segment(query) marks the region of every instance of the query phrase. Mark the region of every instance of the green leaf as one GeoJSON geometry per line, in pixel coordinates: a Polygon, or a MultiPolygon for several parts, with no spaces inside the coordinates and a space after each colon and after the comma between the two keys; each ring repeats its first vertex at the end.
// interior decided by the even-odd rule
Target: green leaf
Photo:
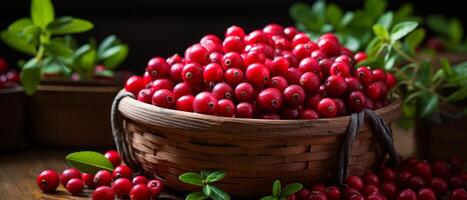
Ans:
{"type": "Polygon", "coordinates": [[[273,184],[272,192],[273,196],[278,197],[280,196],[281,192],[281,185],[280,180],[275,180],[273,184]]]}
{"type": "Polygon", "coordinates": [[[439,104],[439,99],[437,95],[429,92],[426,92],[420,96],[420,99],[418,107],[419,111],[419,115],[422,119],[423,118],[427,117],[433,113],[438,110],[439,104]]]}
{"type": "Polygon", "coordinates": [[[201,176],[200,175],[200,174],[192,172],[187,172],[179,176],[179,180],[183,181],[182,182],[198,186],[203,186],[202,180],[203,181],[201,176]]]}
{"type": "Polygon", "coordinates": [[[394,26],[391,31],[391,39],[392,41],[396,41],[402,38],[414,30],[415,30],[419,23],[411,21],[407,21],[405,22],[401,22],[395,25],[394,26]]]}
{"type": "Polygon", "coordinates": [[[59,43],[66,46],[67,47],[74,50],[77,46],[77,42],[76,41],[72,36],[68,35],[67,35],[63,37],[55,37],[50,40],[55,43],[59,43]]]}
{"type": "Polygon", "coordinates": [[[448,36],[449,26],[449,24],[447,18],[443,16],[439,15],[432,15],[427,17],[426,23],[429,28],[430,29],[435,32],[442,35],[448,36]]]}
{"type": "Polygon", "coordinates": [[[207,177],[211,172],[212,171],[202,170],[200,173],[202,179],[205,180],[207,177]]]}
{"type": "Polygon", "coordinates": [[[420,65],[420,67],[417,73],[416,82],[417,82],[425,86],[426,86],[430,85],[431,81],[430,77],[431,73],[432,67],[431,63],[427,61],[423,61],[420,65]]]}
{"type": "Polygon", "coordinates": [[[284,189],[281,194],[282,197],[286,197],[296,193],[296,192],[300,191],[303,187],[303,185],[299,183],[294,183],[287,185],[284,189]]]}
{"type": "Polygon", "coordinates": [[[7,45],[16,50],[30,55],[34,55],[36,50],[36,48],[34,44],[28,42],[28,37],[20,33],[13,32],[9,31],[4,31],[2,32],[1,33],[1,38],[7,45]]]}
{"type": "Polygon", "coordinates": [[[20,76],[21,76],[21,83],[27,95],[32,95],[36,90],[41,78],[41,64],[36,58],[32,58],[24,65],[23,65],[20,76]]]}
{"type": "Polygon", "coordinates": [[[334,27],[336,27],[340,25],[343,16],[343,12],[342,10],[338,5],[334,4],[329,4],[326,9],[326,16],[327,18],[331,23],[334,27]]]}
{"type": "Polygon", "coordinates": [[[20,19],[19,19],[14,22],[8,27],[8,31],[17,32],[22,32],[25,28],[33,25],[32,20],[29,18],[22,18],[20,19]]]}
{"type": "Polygon", "coordinates": [[[114,69],[118,66],[127,58],[129,50],[129,48],[126,44],[123,44],[110,48],[106,51],[104,53],[105,58],[102,59],[104,59],[103,62],[104,66],[108,69],[114,69]]]}
{"type": "Polygon", "coordinates": [[[55,16],[54,9],[53,5],[50,0],[32,0],[31,7],[31,18],[34,24],[44,28],[51,22],[54,20],[55,16]]]}
{"type": "Polygon", "coordinates": [[[259,200],[277,200],[277,197],[271,196],[266,196],[264,197],[263,197],[259,200]]]}
{"type": "Polygon", "coordinates": [[[40,44],[41,28],[37,26],[33,25],[28,27],[27,27],[23,30],[22,34],[26,36],[28,44],[31,44],[35,46],[39,46],[40,44]]]}
{"type": "Polygon", "coordinates": [[[202,190],[204,194],[204,195],[209,196],[211,195],[211,190],[212,192],[211,187],[210,185],[204,185],[202,186],[202,190]]]}
{"type": "Polygon", "coordinates": [[[85,32],[92,29],[93,28],[93,24],[87,20],[75,18],[67,16],[63,16],[65,17],[60,17],[58,18],[47,26],[47,30],[48,30],[53,34],[57,35],[70,34],[85,32]]]}
{"type": "Polygon", "coordinates": [[[189,193],[191,194],[187,195],[186,200],[203,200],[209,198],[206,196],[201,192],[192,192],[194,193],[189,193]]]}
{"type": "Polygon", "coordinates": [[[354,17],[354,13],[352,12],[346,12],[342,18],[340,26],[343,27],[347,26],[353,19],[354,17]]]}
{"type": "Polygon", "coordinates": [[[64,57],[66,58],[71,56],[73,52],[73,50],[66,46],[60,43],[50,42],[43,45],[47,51],[51,53],[52,55],[64,57]]]}
{"type": "Polygon", "coordinates": [[[399,9],[395,12],[394,17],[394,21],[395,23],[403,21],[405,21],[412,15],[413,11],[413,6],[409,3],[404,3],[403,5],[399,7],[399,9]]]}
{"type": "Polygon", "coordinates": [[[211,185],[210,187],[211,189],[211,193],[209,197],[210,197],[214,200],[230,200],[230,198],[229,194],[228,194],[222,190],[216,187],[211,185]]]}
{"type": "Polygon", "coordinates": [[[451,65],[447,59],[443,57],[440,60],[441,65],[444,72],[448,77],[450,77],[454,76],[454,72],[451,65]]]}
{"type": "Polygon", "coordinates": [[[105,77],[110,78],[115,77],[115,75],[113,71],[109,70],[102,70],[104,71],[99,71],[95,72],[95,75],[101,77],[105,77]]]}
{"type": "Polygon", "coordinates": [[[390,27],[392,23],[393,19],[393,14],[394,16],[393,12],[390,11],[388,12],[383,15],[378,19],[377,23],[382,25],[384,28],[388,30],[390,27]]]}
{"type": "Polygon", "coordinates": [[[383,13],[386,7],[386,1],[382,0],[365,0],[364,5],[365,12],[369,14],[371,17],[375,18],[383,13]]]}
{"type": "Polygon", "coordinates": [[[456,44],[460,43],[462,39],[463,35],[463,30],[462,23],[458,20],[460,19],[451,19],[449,23],[449,28],[448,32],[450,35],[451,42],[455,43],[456,44]]]}
{"type": "Polygon", "coordinates": [[[464,100],[467,98],[467,86],[463,86],[465,87],[460,88],[453,93],[447,97],[447,101],[451,103],[452,103],[464,100]]]}
{"type": "Polygon", "coordinates": [[[78,169],[82,172],[93,174],[100,170],[104,170],[113,171],[114,167],[111,162],[100,153],[92,151],[83,151],[79,152],[75,152],[67,155],[66,158],[67,162],[69,165],[78,169]]]}
{"type": "Polygon", "coordinates": [[[96,50],[94,49],[89,49],[89,50],[80,56],[75,62],[76,63],[83,69],[88,71],[94,68],[96,64],[97,56],[96,50]]]}
{"type": "Polygon", "coordinates": [[[387,60],[386,61],[384,67],[384,69],[389,70],[393,68],[397,59],[397,57],[396,56],[392,56],[387,60]]]}
{"type": "Polygon", "coordinates": [[[222,171],[217,171],[210,173],[206,178],[206,179],[209,183],[213,183],[218,181],[222,179],[226,176],[226,173],[222,171]]]}
{"type": "Polygon", "coordinates": [[[407,45],[410,50],[410,51],[414,52],[416,47],[418,47],[423,40],[425,36],[425,30],[421,28],[419,28],[411,33],[407,36],[405,42],[406,40],[407,45]]]}
{"type": "Polygon", "coordinates": [[[97,49],[98,54],[100,55],[104,53],[104,51],[105,51],[110,48],[119,44],[119,41],[115,35],[111,35],[104,38],[104,39],[100,44],[97,49]]]}
{"type": "Polygon", "coordinates": [[[465,62],[464,62],[457,64],[453,67],[453,69],[455,73],[456,74],[458,75],[467,74],[467,61],[465,62]]]}
{"type": "Polygon", "coordinates": [[[377,37],[381,39],[382,40],[388,41],[389,39],[389,35],[388,31],[384,26],[380,24],[377,24],[373,26],[373,31],[377,37]]]}

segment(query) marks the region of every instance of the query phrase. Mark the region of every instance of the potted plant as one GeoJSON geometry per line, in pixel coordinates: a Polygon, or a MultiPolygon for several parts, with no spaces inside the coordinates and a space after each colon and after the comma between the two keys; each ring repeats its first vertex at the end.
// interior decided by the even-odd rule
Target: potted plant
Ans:
{"type": "Polygon", "coordinates": [[[92,22],[68,16],[55,18],[53,4],[48,0],[33,0],[31,7],[31,17],[20,19],[14,22],[5,30],[1,34],[2,39],[6,44],[19,51],[34,56],[26,61],[20,62],[21,74],[21,83],[26,94],[30,95],[29,122],[32,142],[39,145],[62,146],[66,147],[85,146],[99,146],[111,144],[111,133],[109,119],[111,102],[124,78],[112,71],[125,59],[128,53],[128,46],[113,36],[106,37],[99,45],[92,38],[88,44],[77,47],[77,43],[69,34],[84,32],[93,28],[92,22]]]}

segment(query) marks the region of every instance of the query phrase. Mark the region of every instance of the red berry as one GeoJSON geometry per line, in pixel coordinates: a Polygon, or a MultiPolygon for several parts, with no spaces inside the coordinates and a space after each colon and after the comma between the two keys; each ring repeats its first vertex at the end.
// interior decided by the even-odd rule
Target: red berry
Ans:
{"type": "Polygon", "coordinates": [[[318,103],[319,103],[322,98],[321,95],[317,94],[307,98],[305,102],[305,107],[307,108],[316,110],[317,108],[318,103]]]}
{"type": "Polygon", "coordinates": [[[268,25],[263,28],[263,32],[268,35],[272,36],[275,35],[282,35],[283,33],[284,28],[281,26],[277,24],[270,24],[268,25]]]}
{"type": "Polygon", "coordinates": [[[285,50],[291,50],[293,47],[291,42],[285,38],[278,36],[274,36],[278,39],[274,39],[274,37],[273,36],[274,42],[274,46],[276,49],[285,50]]]}
{"type": "Polygon", "coordinates": [[[128,166],[124,165],[120,165],[115,168],[112,174],[113,174],[113,178],[116,179],[121,178],[125,178],[130,179],[132,176],[132,171],[128,166]]]}
{"type": "Polygon", "coordinates": [[[281,55],[289,61],[289,68],[297,67],[298,65],[299,60],[292,54],[291,53],[288,53],[281,55]]]}
{"type": "Polygon", "coordinates": [[[154,90],[150,89],[143,89],[141,90],[140,90],[137,96],[137,100],[145,103],[151,104],[152,102],[152,97],[154,93],[154,90]]]}
{"type": "Polygon", "coordinates": [[[241,55],[239,53],[235,52],[229,52],[225,54],[222,59],[222,67],[223,65],[224,69],[235,68],[242,68],[243,66],[243,59],[241,55]]]}
{"type": "Polygon", "coordinates": [[[254,51],[252,50],[246,54],[244,61],[245,65],[248,66],[252,64],[257,63],[264,64],[266,60],[266,55],[261,51],[254,51]]]}
{"type": "Polygon", "coordinates": [[[388,89],[392,89],[397,83],[397,80],[393,74],[389,72],[386,72],[386,80],[385,84],[387,85],[388,89]]]}
{"type": "Polygon", "coordinates": [[[363,86],[359,80],[355,77],[347,77],[346,76],[345,81],[347,84],[347,90],[348,92],[357,91],[363,91],[363,86]]]}
{"type": "Polygon", "coordinates": [[[244,81],[244,75],[243,71],[237,68],[230,68],[229,70],[228,68],[224,74],[224,78],[226,82],[232,86],[235,86],[244,81]]]}
{"type": "Polygon", "coordinates": [[[335,117],[337,112],[336,105],[334,100],[330,98],[324,98],[320,100],[320,101],[317,105],[317,111],[320,117],[326,118],[330,118],[335,117]]]}
{"type": "Polygon", "coordinates": [[[347,65],[348,67],[353,66],[353,62],[352,58],[348,57],[350,56],[345,55],[341,55],[337,57],[336,57],[334,61],[336,63],[343,63],[347,65]]]}
{"type": "Polygon", "coordinates": [[[159,107],[167,108],[171,108],[173,107],[175,103],[175,99],[171,91],[166,89],[161,89],[157,91],[156,91],[152,97],[152,104],[159,107]]]}
{"type": "Polygon", "coordinates": [[[146,177],[145,176],[137,175],[139,176],[135,176],[132,180],[132,184],[134,185],[139,184],[147,184],[148,181],[146,177]]]}
{"type": "Polygon", "coordinates": [[[450,163],[451,167],[451,172],[455,173],[459,172],[462,168],[463,164],[463,162],[460,158],[454,157],[450,157],[452,158],[449,158],[448,162],[450,163]]]}
{"type": "Polygon", "coordinates": [[[387,183],[383,183],[381,187],[381,193],[385,195],[388,199],[394,199],[397,193],[397,188],[395,184],[391,182],[385,182],[387,183]]]}
{"type": "Polygon", "coordinates": [[[101,186],[92,192],[92,199],[95,200],[114,200],[115,193],[114,192],[111,187],[105,186],[101,186]]]}
{"type": "Polygon", "coordinates": [[[344,191],[344,197],[347,197],[344,199],[350,199],[351,196],[355,196],[356,195],[361,196],[360,192],[357,189],[349,187],[346,187],[344,191]]]}
{"type": "Polygon", "coordinates": [[[337,37],[332,33],[326,33],[322,35],[319,37],[319,40],[327,39],[331,40],[336,43],[339,44],[339,41],[337,37]]]}
{"type": "Polygon", "coordinates": [[[289,196],[288,195],[287,200],[297,200],[297,196],[296,198],[295,194],[293,194],[289,196]]]}
{"type": "Polygon", "coordinates": [[[233,97],[233,88],[228,84],[223,82],[221,83],[216,84],[212,90],[212,93],[216,99],[220,100],[221,99],[232,99],[233,97]]]}
{"type": "Polygon", "coordinates": [[[203,76],[204,80],[208,82],[218,82],[222,81],[224,72],[222,68],[219,64],[215,63],[211,63],[207,65],[206,65],[204,69],[203,76]]]}
{"type": "Polygon", "coordinates": [[[64,187],[67,183],[70,179],[75,178],[81,179],[81,175],[80,171],[75,168],[68,168],[70,169],[66,169],[61,173],[60,177],[60,181],[64,187]]]}
{"type": "Polygon", "coordinates": [[[286,78],[287,82],[291,85],[298,85],[300,81],[300,79],[303,74],[298,68],[288,68],[287,74],[285,78],[286,78]]]}
{"type": "Polygon", "coordinates": [[[184,64],[180,63],[176,63],[172,65],[171,65],[170,69],[169,74],[170,79],[175,82],[179,82],[183,80],[181,74],[184,67],[184,64]]]}
{"type": "Polygon", "coordinates": [[[257,63],[255,63],[248,66],[245,73],[246,77],[246,80],[252,84],[259,87],[264,85],[265,84],[269,81],[270,75],[268,70],[263,64],[257,63]]]}
{"type": "Polygon", "coordinates": [[[105,186],[109,186],[112,180],[112,175],[109,171],[105,170],[101,170],[97,172],[94,177],[94,182],[96,186],[96,187],[105,186]]]}
{"type": "Polygon", "coordinates": [[[193,102],[195,97],[191,95],[185,95],[178,98],[175,104],[175,107],[177,110],[189,112],[194,112],[193,106],[193,102]]]}
{"type": "MultiPolygon", "coordinates": [[[[47,193],[53,191],[58,187],[60,180],[59,176],[56,171],[52,170],[44,170],[37,176],[36,181],[36,182],[38,186],[42,191],[47,193]]],[[[0,61],[2,60],[0,57],[0,61]]]]}
{"type": "Polygon", "coordinates": [[[430,181],[432,177],[432,169],[430,165],[426,162],[421,162],[416,165],[415,164],[414,170],[414,174],[419,177],[427,181],[430,181]]]}
{"type": "Polygon", "coordinates": [[[288,39],[290,40],[294,38],[294,37],[298,32],[296,28],[294,27],[286,27],[283,32],[284,32],[284,34],[287,38],[288,39]]]}
{"type": "Polygon", "coordinates": [[[435,194],[432,189],[427,188],[423,188],[418,191],[417,199],[420,200],[435,200],[437,199],[435,194]]]}
{"type": "Polygon", "coordinates": [[[386,72],[382,69],[375,69],[373,70],[372,71],[373,77],[373,81],[380,81],[384,83],[386,82],[386,72]]]}
{"type": "Polygon", "coordinates": [[[325,82],[325,86],[326,94],[334,97],[338,97],[343,95],[346,93],[347,89],[347,85],[345,81],[342,77],[334,75],[332,75],[328,77],[325,82]]]}
{"type": "Polygon", "coordinates": [[[449,178],[449,184],[451,189],[463,188],[464,187],[464,183],[463,179],[459,176],[454,176],[449,178]]]}
{"type": "Polygon", "coordinates": [[[194,112],[199,113],[205,114],[214,115],[216,114],[217,100],[210,92],[202,92],[198,94],[193,101],[193,106],[194,112]]]}
{"type": "Polygon", "coordinates": [[[325,38],[318,40],[318,45],[319,49],[323,51],[328,57],[337,55],[338,54],[340,50],[339,49],[339,44],[334,41],[334,40],[326,38],[325,38]]]}
{"type": "Polygon", "coordinates": [[[278,89],[273,88],[269,88],[262,91],[258,94],[257,99],[256,101],[259,108],[265,111],[275,111],[279,110],[282,106],[283,103],[282,94],[278,89]]]}
{"type": "Polygon", "coordinates": [[[377,81],[369,85],[366,91],[367,94],[369,98],[370,98],[373,100],[381,100],[387,97],[387,87],[384,83],[380,81],[377,81]]]}
{"type": "Polygon", "coordinates": [[[231,100],[227,99],[222,99],[218,101],[217,108],[217,115],[227,117],[233,117],[235,113],[235,106],[233,102],[231,100]]]}
{"type": "Polygon", "coordinates": [[[448,187],[448,183],[444,180],[441,178],[436,177],[431,180],[431,182],[430,187],[434,190],[436,194],[440,195],[444,195],[448,192],[449,188],[448,187]]]}
{"type": "Polygon", "coordinates": [[[195,63],[190,63],[185,65],[182,71],[182,73],[181,75],[183,80],[191,85],[196,85],[194,86],[201,84],[201,83],[203,79],[203,69],[199,64],[195,63]]]}
{"type": "Polygon", "coordinates": [[[312,72],[316,74],[319,74],[320,70],[320,68],[317,60],[313,58],[307,57],[300,61],[298,67],[302,73],[308,72],[312,72]]]}
{"type": "Polygon", "coordinates": [[[329,200],[340,200],[341,198],[341,194],[339,188],[338,188],[334,186],[330,186],[325,189],[325,192],[329,200]]]}
{"type": "Polygon", "coordinates": [[[355,77],[357,77],[360,81],[362,84],[366,86],[371,84],[374,80],[374,79],[373,75],[371,71],[368,67],[363,66],[358,68],[357,69],[355,72],[355,77]]]}
{"type": "Polygon", "coordinates": [[[398,194],[397,199],[398,200],[417,200],[417,197],[414,191],[410,189],[406,189],[402,191],[398,194]]]}
{"type": "Polygon", "coordinates": [[[355,195],[350,196],[349,200],[365,200],[363,196],[357,194],[353,194],[355,195]]]}
{"type": "Polygon", "coordinates": [[[128,196],[130,191],[132,187],[132,183],[126,178],[117,178],[112,184],[112,188],[116,195],[120,197],[124,197],[128,196]]]}
{"type": "Polygon", "coordinates": [[[178,54],[174,54],[174,55],[166,59],[167,64],[169,64],[171,66],[177,63],[182,63],[182,57],[178,54]]]}
{"type": "Polygon", "coordinates": [[[301,189],[301,190],[296,193],[295,194],[297,198],[297,199],[301,200],[304,199],[308,199],[309,194],[310,196],[310,191],[308,189],[304,188],[301,189]]]}
{"type": "Polygon", "coordinates": [[[225,37],[232,36],[236,36],[242,38],[246,37],[245,36],[245,33],[243,29],[241,27],[233,25],[234,26],[232,26],[228,28],[227,29],[225,33],[225,37]]]}
{"type": "Polygon", "coordinates": [[[361,62],[367,59],[367,56],[365,52],[357,52],[354,56],[354,58],[356,62],[357,63],[361,62]]]}
{"type": "Polygon", "coordinates": [[[372,194],[370,195],[365,199],[370,200],[386,200],[386,197],[382,196],[384,195],[378,194],[372,194]]]}
{"type": "Polygon", "coordinates": [[[84,183],[87,187],[91,189],[95,188],[94,179],[94,175],[86,173],[82,173],[81,176],[82,179],[84,183]]]}
{"type": "Polygon", "coordinates": [[[293,46],[297,46],[298,44],[307,43],[311,41],[307,34],[305,33],[299,33],[295,35],[292,40],[293,46]]]}
{"type": "Polygon", "coordinates": [[[365,194],[363,195],[367,197],[373,194],[379,194],[380,192],[379,193],[379,188],[377,186],[373,185],[367,185],[362,191],[363,194],[365,194]]]}
{"type": "Polygon", "coordinates": [[[146,86],[154,80],[150,74],[146,71],[147,72],[144,72],[143,78],[143,82],[145,86],[146,86]]]}
{"type": "Polygon", "coordinates": [[[8,65],[4,58],[1,58],[0,56],[0,74],[5,74],[3,73],[7,72],[8,68],[8,65]]]}
{"type": "Polygon", "coordinates": [[[166,62],[164,58],[160,57],[153,57],[148,63],[146,70],[153,78],[154,79],[167,77],[168,74],[169,76],[170,67],[168,63],[166,62]]]}
{"type": "Polygon", "coordinates": [[[325,59],[327,57],[325,53],[326,52],[322,52],[324,51],[317,49],[319,50],[316,50],[311,53],[311,57],[318,60],[325,59]]]}
{"type": "Polygon", "coordinates": [[[423,179],[416,176],[414,176],[410,177],[407,181],[407,187],[410,187],[408,188],[415,190],[413,191],[418,191],[420,189],[425,186],[425,181],[423,179]]]}
{"type": "Polygon", "coordinates": [[[362,176],[362,178],[365,184],[368,185],[373,185],[378,186],[380,185],[380,181],[377,175],[371,172],[368,172],[362,176]]]}
{"type": "Polygon", "coordinates": [[[271,78],[271,79],[268,86],[272,88],[278,89],[278,90],[282,92],[288,85],[286,79],[284,77],[280,76],[278,76],[271,78]]]}
{"type": "Polygon", "coordinates": [[[10,70],[10,71],[6,73],[6,76],[8,81],[18,83],[20,80],[20,74],[15,70],[10,70]]]}
{"type": "Polygon", "coordinates": [[[242,53],[242,52],[244,48],[244,44],[241,38],[237,36],[229,36],[225,38],[223,42],[223,49],[224,53],[233,52],[242,53]]]}
{"type": "Polygon", "coordinates": [[[207,50],[208,54],[208,61],[210,61],[209,56],[211,53],[216,52],[221,52],[223,51],[222,44],[220,43],[218,43],[212,40],[206,40],[200,43],[202,47],[203,47],[207,50]]]}
{"type": "Polygon", "coordinates": [[[235,91],[235,97],[238,102],[251,102],[254,98],[254,93],[255,91],[253,87],[250,83],[245,82],[238,84],[235,88],[234,93],[235,91]]]}
{"type": "Polygon", "coordinates": [[[239,118],[252,118],[254,115],[254,110],[253,105],[247,102],[243,102],[238,104],[235,110],[235,116],[239,118]]]}
{"type": "Polygon", "coordinates": [[[306,57],[310,56],[311,52],[315,49],[312,49],[311,44],[313,43],[303,43],[295,46],[292,51],[292,54],[300,60],[304,59],[306,57]]]}
{"type": "Polygon", "coordinates": [[[172,92],[174,99],[178,99],[182,96],[188,95],[192,95],[193,93],[193,91],[191,87],[188,83],[184,82],[182,82],[175,85],[175,86],[172,91],[172,92]]]}
{"type": "Polygon", "coordinates": [[[209,34],[204,36],[203,36],[200,41],[201,44],[208,42],[221,43],[221,39],[217,36],[213,34],[209,34]]]}
{"type": "Polygon", "coordinates": [[[283,57],[277,56],[279,57],[275,57],[274,60],[271,61],[271,66],[270,71],[271,75],[278,76],[283,76],[287,75],[287,71],[290,65],[289,60],[283,57]]]}
{"type": "Polygon", "coordinates": [[[455,189],[451,194],[450,200],[463,200],[467,199],[467,192],[463,189],[458,188],[460,189],[455,189]]]}
{"type": "Polygon", "coordinates": [[[399,173],[397,179],[397,183],[402,186],[405,186],[410,178],[412,177],[412,174],[410,172],[406,171],[402,171],[400,172],[399,173]]]}
{"type": "Polygon", "coordinates": [[[393,169],[386,167],[385,167],[381,170],[380,175],[381,179],[385,181],[395,181],[396,173],[397,172],[393,169]]]}
{"type": "Polygon", "coordinates": [[[360,177],[351,175],[352,176],[348,176],[345,182],[347,185],[351,187],[360,191],[364,189],[364,185],[363,181],[360,177]]]}
{"type": "Polygon", "coordinates": [[[331,66],[330,70],[330,74],[333,75],[335,75],[343,77],[349,77],[350,75],[350,68],[348,64],[341,62],[334,62],[331,66]]]}
{"type": "Polygon", "coordinates": [[[354,91],[349,94],[347,100],[347,104],[352,111],[354,112],[358,112],[362,111],[365,107],[366,102],[366,98],[362,92],[358,91],[354,91]]]}
{"type": "Polygon", "coordinates": [[[326,188],[326,185],[322,183],[316,183],[309,189],[312,191],[319,191],[324,192],[326,188]]]}
{"type": "Polygon", "coordinates": [[[157,79],[151,83],[150,84],[152,90],[155,91],[162,89],[166,89],[171,90],[173,89],[173,85],[172,81],[167,78],[160,78],[162,79],[157,79]]]}
{"type": "Polygon", "coordinates": [[[157,179],[155,179],[148,182],[147,186],[151,194],[151,198],[153,199],[157,199],[157,198],[162,192],[164,188],[164,184],[159,180],[157,179]]]}
{"type": "Polygon", "coordinates": [[[318,119],[319,117],[319,116],[316,112],[316,111],[309,109],[307,109],[303,111],[300,116],[300,119],[305,119],[309,120],[318,119]]]}
{"type": "Polygon", "coordinates": [[[329,76],[330,74],[331,67],[333,63],[331,60],[324,58],[326,59],[323,59],[319,60],[319,65],[321,73],[322,72],[324,76],[329,76]]]}
{"type": "Polygon", "coordinates": [[[345,115],[346,111],[346,107],[344,101],[342,99],[338,98],[334,98],[334,99],[336,106],[336,116],[341,116],[345,115]]]}
{"type": "Polygon", "coordinates": [[[83,181],[80,179],[81,177],[79,178],[73,178],[68,181],[66,185],[66,187],[67,191],[71,193],[72,195],[76,195],[82,192],[84,187],[83,181]]]}
{"type": "Polygon", "coordinates": [[[207,64],[209,59],[209,51],[200,44],[195,44],[187,49],[186,56],[186,57],[190,62],[194,62],[198,63],[202,65],[207,64]]]}
{"type": "Polygon", "coordinates": [[[284,99],[287,104],[293,106],[302,105],[305,100],[306,97],[305,92],[302,87],[301,87],[297,85],[289,85],[283,92],[284,99]]]}
{"type": "Polygon", "coordinates": [[[109,151],[108,151],[104,154],[105,158],[106,158],[111,162],[114,167],[120,165],[121,161],[120,155],[119,155],[117,151],[111,150],[109,151]]]}
{"type": "Polygon", "coordinates": [[[266,42],[266,38],[264,33],[260,30],[257,30],[253,31],[244,38],[245,42],[245,43],[250,45],[260,43],[264,43],[266,42]]]}
{"type": "Polygon", "coordinates": [[[328,199],[325,193],[321,191],[313,191],[308,198],[308,200],[326,200],[328,199]]]}
{"type": "Polygon", "coordinates": [[[144,80],[141,77],[137,76],[131,76],[126,82],[125,86],[125,90],[132,93],[136,96],[141,89],[145,88],[144,80]]]}

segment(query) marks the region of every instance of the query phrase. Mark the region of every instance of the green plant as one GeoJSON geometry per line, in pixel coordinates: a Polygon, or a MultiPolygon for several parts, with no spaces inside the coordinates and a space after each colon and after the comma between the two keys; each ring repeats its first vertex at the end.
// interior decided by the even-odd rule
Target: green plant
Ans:
{"type": "Polygon", "coordinates": [[[426,18],[426,26],[435,33],[437,38],[438,36],[447,51],[456,52],[467,52],[467,38],[464,38],[464,30],[462,24],[459,19],[455,18],[447,18],[441,15],[431,15],[426,18]]]}
{"type": "Polygon", "coordinates": [[[98,171],[104,169],[104,170],[113,171],[114,167],[110,161],[102,154],[97,152],[91,151],[83,151],[79,152],[69,153],[66,157],[67,164],[73,167],[78,169],[80,171],[86,173],[94,174],[98,171]]]}
{"type": "Polygon", "coordinates": [[[205,199],[210,198],[214,200],[230,200],[230,195],[212,184],[222,179],[226,176],[226,173],[222,171],[206,171],[202,170],[199,174],[194,172],[187,172],[179,176],[179,180],[185,183],[201,187],[202,191],[200,192],[195,192],[191,193],[186,196],[186,200],[201,200],[205,199]]]}
{"type": "Polygon", "coordinates": [[[290,196],[301,190],[303,187],[303,185],[299,183],[293,183],[288,185],[283,189],[282,190],[280,180],[275,180],[277,181],[274,181],[272,189],[272,195],[270,196],[266,196],[261,198],[261,200],[286,200],[288,196],[290,196]]]}

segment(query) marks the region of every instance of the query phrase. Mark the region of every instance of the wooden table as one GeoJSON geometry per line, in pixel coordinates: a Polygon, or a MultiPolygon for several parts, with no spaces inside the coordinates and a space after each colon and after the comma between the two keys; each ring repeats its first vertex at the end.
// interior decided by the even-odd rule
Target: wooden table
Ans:
{"type": "MultiPolygon", "coordinates": [[[[85,190],[81,196],[71,196],[61,184],[55,193],[51,194],[42,193],[35,183],[36,176],[43,170],[48,169],[53,169],[60,173],[63,170],[67,167],[65,159],[65,155],[74,151],[37,149],[28,149],[14,152],[3,152],[0,155],[0,200],[20,200],[25,199],[29,200],[34,199],[52,200],[63,199],[71,199],[75,200],[90,199],[91,194],[91,190],[85,190]]],[[[163,194],[161,199],[177,199],[169,194],[163,194]]]]}

